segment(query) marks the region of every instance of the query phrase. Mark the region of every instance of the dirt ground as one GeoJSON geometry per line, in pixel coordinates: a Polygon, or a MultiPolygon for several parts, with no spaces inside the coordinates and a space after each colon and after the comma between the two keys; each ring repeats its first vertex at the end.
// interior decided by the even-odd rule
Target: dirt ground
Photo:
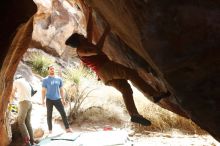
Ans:
{"type": "Polygon", "coordinates": [[[129,143],[123,145],[144,146],[174,146],[172,145],[179,146],[220,146],[220,143],[219,143],[213,139],[210,135],[186,135],[182,133],[176,129],[173,129],[172,131],[164,133],[145,130],[146,129],[142,126],[137,124],[130,123],[128,120],[128,122],[120,123],[98,123],[100,124],[94,123],[86,123],[86,122],[80,125],[81,126],[75,124],[73,125],[72,126],[73,131],[83,132],[113,130],[117,131],[118,130],[122,130],[126,131],[128,135],[129,143]]]}
{"type": "Polygon", "coordinates": [[[119,123],[113,123],[115,122],[107,123],[98,123],[100,124],[94,123],[86,123],[86,122],[80,125],[74,124],[72,126],[73,131],[85,132],[92,131],[114,130],[123,130],[127,132],[129,141],[129,145],[138,146],[174,146],[172,145],[179,146],[220,146],[220,143],[215,140],[209,135],[187,135],[182,133],[176,129],[172,129],[172,131],[164,133],[159,132],[147,131],[145,127],[138,124],[134,124],[128,121],[127,122],[119,123]]]}
{"type": "MultiPolygon", "coordinates": [[[[172,131],[164,133],[151,131],[146,130],[146,128],[140,125],[131,123],[129,121],[121,123],[113,122],[105,123],[99,122],[101,123],[95,123],[89,122],[89,123],[85,121],[85,122],[78,124],[72,124],[71,127],[74,133],[80,132],[85,133],[91,132],[106,131],[125,131],[128,135],[128,141],[121,145],[128,146],[174,146],[172,145],[179,146],[220,146],[220,144],[209,135],[187,135],[182,133],[176,129],[173,129],[172,131]]],[[[65,133],[63,129],[62,122],[56,122],[56,124],[54,124],[54,133],[55,135],[59,133],[65,133]]],[[[112,141],[113,140],[119,136],[116,135],[112,137],[112,141]]]]}
{"type": "MultiPolygon", "coordinates": [[[[100,114],[98,121],[96,120],[86,119],[79,121],[72,121],[71,127],[74,133],[80,132],[81,133],[97,132],[102,131],[124,131],[127,135],[128,139],[126,143],[122,145],[127,146],[175,146],[220,146],[220,143],[216,141],[213,137],[207,134],[203,135],[190,134],[186,134],[186,132],[181,131],[178,129],[170,129],[166,131],[162,131],[154,130],[150,127],[142,126],[138,124],[131,123],[128,115],[124,115],[126,116],[120,120],[111,119],[107,120],[99,113],[91,113],[94,114],[100,114]]],[[[46,119],[46,108],[39,104],[40,100],[40,95],[37,95],[36,100],[33,102],[32,121],[33,130],[36,131],[36,129],[41,129],[44,131],[44,135],[37,139],[43,140],[48,134],[46,119]]],[[[53,136],[61,133],[65,133],[62,121],[58,120],[57,114],[53,114],[54,119],[53,122],[53,136]]],[[[21,136],[14,134],[13,136],[13,140],[10,146],[21,146],[21,136]]],[[[58,141],[52,146],[63,144],[58,141]]],[[[119,136],[115,135],[111,137],[113,140],[119,136]]],[[[81,144],[80,146],[86,146],[81,144]]],[[[93,146],[92,144],[88,146],[93,146]]]]}
{"type": "MultiPolygon", "coordinates": [[[[126,146],[174,146],[172,145],[179,146],[220,146],[220,143],[218,142],[209,135],[188,135],[184,134],[180,131],[177,130],[179,129],[172,129],[172,131],[166,132],[164,133],[151,131],[147,130],[147,127],[142,126],[138,124],[134,124],[129,121],[117,122],[112,121],[106,122],[100,122],[102,121],[98,122],[100,123],[94,122],[85,121],[81,123],[73,123],[71,126],[73,133],[79,133],[77,132],[84,133],[92,132],[105,131],[124,131],[127,133],[128,137],[128,141],[121,145],[126,146]]],[[[46,123],[46,119],[42,118],[40,119],[44,121],[39,122],[39,116],[35,121],[32,128],[36,129],[39,125],[37,126],[35,123],[41,124],[41,127],[44,131],[44,135],[38,140],[43,140],[48,134],[46,123]]],[[[61,133],[65,133],[63,125],[64,124],[60,121],[53,121],[53,135],[57,135],[61,133]]],[[[12,146],[20,146],[21,144],[21,140],[19,136],[17,136],[17,138],[9,145],[12,146]]],[[[119,137],[116,135],[112,137],[112,140],[119,137]]],[[[57,145],[60,145],[59,141],[57,141],[57,145]]]]}

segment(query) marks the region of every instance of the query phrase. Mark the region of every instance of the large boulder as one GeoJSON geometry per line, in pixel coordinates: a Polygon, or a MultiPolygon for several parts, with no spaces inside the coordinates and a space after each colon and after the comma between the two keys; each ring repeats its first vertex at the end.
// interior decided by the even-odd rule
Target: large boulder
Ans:
{"type": "Polygon", "coordinates": [[[1,48],[0,61],[0,95],[1,99],[0,104],[0,138],[1,136],[0,146],[4,146],[8,145],[9,141],[7,130],[9,130],[7,124],[8,126],[7,118],[5,114],[7,107],[9,99],[11,93],[13,77],[20,59],[28,47],[30,41],[33,28],[33,20],[32,16],[36,11],[36,6],[33,1],[27,0],[20,0],[19,2],[15,0],[5,0],[0,2],[0,14],[1,18],[0,29],[0,44],[1,48]]]}
{"type": "Polygon", "coordinates": [[[144,69],[149,63],[157,75],[161,78],[172,93],[176,95],[175,98],[180,106],[187,112],[188,116],[200,126],[212,134],[216,138],[220,141],[220,129],[218,124],[220,123],[220,78],[219,74],[220,70],[220,40],[220,23],[219,19],[220,13],[220,2],[217,0],[210,1],[202,0],[187,1],[183,0],[146,0],[142,1],[138,0],[114,1],[87,0],[88,3],[106,19],[110,23],[113,32],[119,36],[135,53],[133,54],[128,51],[118,54],[117,51],[113,51],[118,60],[126,60],[126,64],[140,65],[138,58],[143,58],[147,63],[140,64],[144,69]],[[139,57],[135,54],[136,52],[139,57]]]}

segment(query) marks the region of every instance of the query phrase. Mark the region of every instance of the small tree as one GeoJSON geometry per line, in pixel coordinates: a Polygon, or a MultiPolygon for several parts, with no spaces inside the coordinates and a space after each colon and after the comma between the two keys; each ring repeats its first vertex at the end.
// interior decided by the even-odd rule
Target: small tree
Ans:
{"type": "Polygon", "coordinates": [[[87,72],[89,71],[82,66],[76,67],[72,66],[68,66],[64,71],[63,76],[65,80],[65,82],[71,84],[65,88],[66,95],[66,99],[69,104],[70,109],[69,110],[69,117],[73,118],[71,119],[76,119],[76,118],[80,112],[80,111],[82,104],[92,91],[96,89],[91,89],[88,87],[86,87],[82,89],[80,89],[80,82],[82,78],[87,77],[91,74],[87,72]],[[72,103],[74,104],[72,107],[72,103]]]}
{"type": "Polygon", "coordinates": [[[69,104],[69,117],[73,119],[77,119],[76,118],[80,112],[81,107],[83,102],[84,102],[86,98],[88,98],[90,93],[96,89],[89,89],[89,87],[85,87],[81,92],[75,85],[70,85],[72,86],[68,88],[69,91],[67,92],[66,90],[66,98],[69,104]],[[72,103],[74,103],[73,107],[72,104],[72,103]],[[73,91],[75,92],[72,92],[73,91]]]}
{"type": "Polygon", "coordinates": [[[34,71],[38,74],[43,77],[47,76],[48,72],[47,66],[48,67],[51,63],[52,65],[55,61],[56,60],[51,57],[45,55],[39,52],[36,52],[32,54],[28,62],[31,64],[33,71],[34,71]]]}

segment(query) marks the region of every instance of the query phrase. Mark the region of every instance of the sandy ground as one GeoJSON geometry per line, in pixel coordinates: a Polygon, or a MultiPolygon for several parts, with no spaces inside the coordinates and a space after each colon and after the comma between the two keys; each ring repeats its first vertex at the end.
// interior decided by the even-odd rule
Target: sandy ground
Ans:
{"type": "MultiPolygon", "coordinates": [[[[146,130],[146,128],[140,125],[131,123],[129,120],[129,116],[125,114],[121,121],[117,121],[111,120],[108,121],[104,120],[103,121],[101,116],[99,121],[84,120],[79,122],[75,121],[70,125],[74,133],[86,133],[108,131],[122,131],[126,133],[128,138],[126,142],[122,145],[126,146],[128,145],[131,146],[220,146],[220,143],[215,140],[212,136],[208,135],[187,135],[183,133],[177,129],[172,129],[164,133],[162,132],[157,132],[146,130]]],[[[33,98],[32,124],[34,131],[39,128],[44,131],[44,135],[39,139],[42,139],[49,135],[48,134],[46,120],[46,107],[39,104],[41,101],[40,97],[41,97],[40,92],[38,92],[33,98]]],[[[53,136],[61,133],[65,133],[62,121],[53,120],[53,136]]],[[[94,93],[99,96],[103,96],[103,92],[105,93],[104,95],[115,92],[118,94],[118,92],[114,90],[109,90],[109,87],[107,90],[103,90],[102,93],[94,93]]],[[[20,138],[13,141],[10,146],[20,146],[20,138]]],[[[80,146],[103,146],[100,144],[82,144],[82,142],[80,146]]],[[[120,137],[116,134],[108,138],[113,141],[120,137]]],[[[102,104],[108,103],[108,100],[103,99],[98,101],[102,104]]],[[[52,146],[61,145],[60,141],[56,141],[52,146]]],[[[93,142],[88,138],[83,141],[88,141],[93,142]]],[[[100,140],[98,136],[94,135],[96,139],[100,140]]],[[[55,110],[54,118],[57,115],[56,110],[55,110]]],[[[40,86],[38,90],[41,91],[40,86]]],[[[72,145],[77,145],[75,144],[69,144],[72,145]]],[[[110,96],[115,96],[114,94],[110,96]]],[[[66,146],[67,144],[63,144],[66,146]]],[[[121,109],[118,110],[121,111],[121,109]]],[[[111,109],[114,110],[116,109],[111,109]]]]}
{"type": "MultiPolygon", "coordinates": [[[[186,135],[175,129],[169,132],[163,133],[144,130],[136,130],[145,128],[142,126],[137,124],[133,124],[128,121],[124,121],[123,123],[105,122],[106,123],[100,122],[101,123],[93,122],[88,122],[84,121],[83,123],[75,123],[71,125],[73,131],[73,135],[75,133],[82,133],[86,134],[87,133],[107,131],[122,131],[126,133],[128,140],[120,145],[127,146],[183,146],[220,146],[220,143],[218,142],[209,135],[186,135]]],[[[33,129],[42,128],[44,131],[44,135],[39,139],[42,140],[48,135],[46,120],[45,117],[34,116],[32,121],[33,129]]],[[[86,138],[84,137],[85,140],[79,144],[68,144],[70,145],[81,146],[103,146],[99,143],[97,145],[97,141],[93,140],[96,139],[103,140],[103,138],[94,134],[91,140],[91,136],[86,138]],[[87,142],[90,141],[90,144],[87,142]]],[[[52,135],[57,135],[65,132],[62,121],[53,121],[53,131],[52,135]]],[[[65,140],[62,144],[62,141],[57,141],[52,143],[51,142],[52,146],[63,144],[66,146],[69,146],[65,140]]],[[[10,146],[21,146],[20,139],[15,140],[10,146]]],[[[107,138],[113,141],[119,138],[119,134],[115,134],[107,138]]],[[[44,111],[44,108],[39,108],[38,106],[38,110],[44,111]]],[[[125,139],[121,138],[121,142],[125,139]]],[[[51,145],[46,145],[49,146],[51,145]]]]}
{"type": "MultiPolygon", "coordinates": [[[[128,145],[133,146],[174,146],[172,145],[179,146],[220,146],[220,143],[218,142],[209,135],[187,135],[182,133],[177,129],[172,129],[171,131],[164,133],[149,131],[145,130],[141,130],[139,129],[144,129],[144,127],[140,125],[131,123],[129,120],[118,123],[120,122],[111,122],[113,121],[105,122],[92,122],[84,121],[81,123],[73,123],[71,126],[73,133],[79,133],[77,132],[83,133],[107,131],[123,131],[127,134],[128,138],[127,142],[122,145],[126,146],[128,145]]],[[[40,105],[34,104],[34,109],[35,109],[33,113],[34,115],[32,119],[33,127],[33,129],[42,128],[44,131],[44,137],[48,135],[46,120],[46,109],[40,105]],[[37,112],[35,111],[37,108],[37,112]],[[40,114],[41,116],[38,115],[40,114]]],[[[64,130],[62,121],[55,121],[54,119],[53,124],[53,135],[57,135],[61,133],[65,133],[65,130],[64,130]]],[[[109,137],[113,140],[119,137],[115,135],[111,137],[109,137]]],[[[60,141],[57,141],[56,145],[60,145],[60,141]]],[[[99,138],[98,135],[97,138],[99,138]]],[[[85,142],[84,145],[86,145],[85,142]]]]}

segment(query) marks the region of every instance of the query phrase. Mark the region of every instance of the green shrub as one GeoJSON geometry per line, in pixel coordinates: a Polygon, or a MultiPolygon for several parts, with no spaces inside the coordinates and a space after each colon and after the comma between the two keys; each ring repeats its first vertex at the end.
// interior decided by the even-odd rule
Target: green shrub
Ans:
{"type": "Polygon", "coordinates": [[[68,66],[68,68],[67,66],[63,72],[63,76],[64,80],[75,84],[78,85],[80,84],[80,80],[83,78],[85,78],[85,77],[90,79],[93,78],[94,74],[89,71],[90,70],[82,66],[77,66],[79,67],[73,66],[68,66]]]}
{"type": "Polygon", "coordinates": [[[29,63],[31,64],[33,71],[40,75],[40,76],[45,77],[46,77],[48,73],[48,69],[47,68],[49,65],[54,63],[56,61],[51,57],[50,57],[38,52],[34,53],[33,53],[30,58],[29,63]]]}
{"type": "Polygon", "coordinates": [[[75,66],[67,66],[63,72],[63,78],[65,82],[65,84],[70,84],[70,86],[67,86],[65,89],[66,95],[66,99],[69,105],[69,111],[68,117],[72,119],[76,119],[82,108],[83,107],[81,107],[86,98],[90,96],[88,95],[95,89],[91,89],[87,87],[80,89],[81,81],[81,79],[86,77],[87,78],[91,79],[91,75],[92,76],[88,69],[82,66],[77,67],[75,66]]]}
{"type": "Polygon", "coordinates": [[[74,85],[71,85],[68,89],[64,89],[66,90],[66,100],[69,105],[69,110],[71,112],[69,112],[68,116],[71,120],[75,120],[78,116],[81,111],[82,107],[82,105],[87,98],[90,97],[90,93],[94,91],[96,89],[92,89],[88,87],[86,87],[81,90],[80,90],[78,86],[74,85]]]}

